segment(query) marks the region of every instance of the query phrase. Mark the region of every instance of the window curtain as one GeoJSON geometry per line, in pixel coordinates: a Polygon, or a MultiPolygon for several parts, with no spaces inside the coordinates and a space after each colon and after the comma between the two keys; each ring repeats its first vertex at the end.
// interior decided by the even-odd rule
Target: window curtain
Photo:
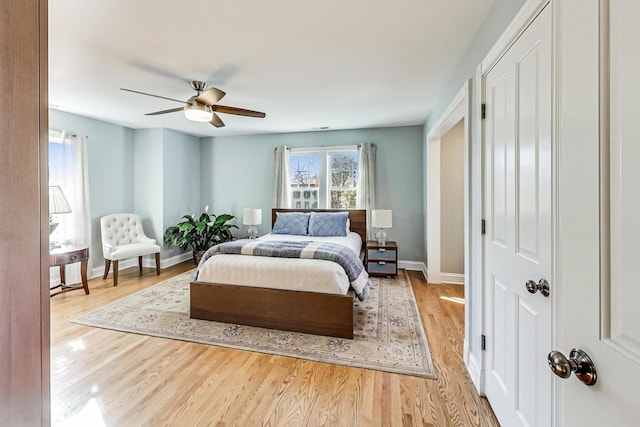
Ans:
{"type": "Polygon", "coordinates": [[[284,146],[280,146],[275,149],[274,187],[273,208],[290,208],[291,206],[290,170],[290,162],[289,158],[288,147],[284,146]]]}
{"type": "MultiPolygon", "coordinates": [[[[60,186],[71,208],[71,213],[53,215],[53,220],[59,224],[56,230],[51,234],[50,239],[61,244],[81,244],[91,247],[91,221],[89,205],[89,189],[87,159],[87,144],[85,138],[68,131],[50,133],[49,156],[49,185],[55,185],[60,186]]],[[[68,283],[80,283],[80,263],[67,264],[66,277],[68,283]]],[[[52,279],[57,279],[58,271],[58,267],[52,270],[52,279]]],[[[90,250],[90,256],[95,255],[90,250]]]]}
{"type": "Polygon", "coordinates": [[[356,204],[356,208],[361,209],[366,209],[367,223],[367,239],[373,239],[373,235],[371,229],[371,211],[375,206],[375,171],[376,145],[369,143],[361,143],[358,148],[358,169],[359,177],[356,204]]]}

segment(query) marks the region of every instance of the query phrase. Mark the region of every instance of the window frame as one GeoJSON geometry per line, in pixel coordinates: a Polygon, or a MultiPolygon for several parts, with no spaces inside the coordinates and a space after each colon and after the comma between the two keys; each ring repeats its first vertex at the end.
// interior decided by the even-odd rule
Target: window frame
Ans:
{"type": "MultiPolygon", "coordinates": [[[[318,208],[323,209],[330,209],[329,205],[331,198],[331,190],[342,190],[346,187],[333,187],[330,180],[331,174],[330,156],[342,154],[353,154],[358,155],[358,145],[351,146],[323,147],[304,147],[290,148],[288,152],[289,158],[289,164],[292,168],[292,156],[318,156],[319,160],[318,175],[319,184],[317,189],[318,193],[318,208]]],[[[293,184],[290,184],[291,200],[292,208],[297,203],[293,196],[293,191],[300,191],[302,196],[305,190],[298,188],[294,189],[293,184]]],[[[356,169],[356,184],[355,189],[357,198],[358,177],[357,172],[359,165],[356,169]]],[[[303,196],[300,201],[305,202],[303,196]]],[[[290,171],[290,177],[292,172],[290,171]]]]}

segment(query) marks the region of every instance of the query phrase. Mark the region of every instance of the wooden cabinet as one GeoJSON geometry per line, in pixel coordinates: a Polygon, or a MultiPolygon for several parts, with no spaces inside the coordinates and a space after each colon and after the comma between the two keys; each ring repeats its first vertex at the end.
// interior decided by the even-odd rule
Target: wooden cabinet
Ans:
{"type": "Polygon", "coordinates": [[[384,245],[380,245],[377,241],[368,241],[366,245],[366,262],[367,270],[370,276],[393,276],[397,275],[397,244],[392,241],[387,241],[384,245]]]}

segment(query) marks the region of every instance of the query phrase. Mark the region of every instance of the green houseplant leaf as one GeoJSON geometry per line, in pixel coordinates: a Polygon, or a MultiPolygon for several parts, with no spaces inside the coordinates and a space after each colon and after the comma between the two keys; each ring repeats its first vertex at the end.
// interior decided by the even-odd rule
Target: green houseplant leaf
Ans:
{"type": "Polygon", "coordinates": [[[206,210],[197,218],[193,215],[184,215],[178,224],[169,227],[165,230],[164,241],[171,247],[178,247],[184,250],[190,247],[194,251],[204,251],[216,244],[232,240],[233,236],[231,230],[239,228],[236,225],[228,223],[236,217],[229,214],[222,214],[217,216],[213,214],[208,214],[206,210]]]}

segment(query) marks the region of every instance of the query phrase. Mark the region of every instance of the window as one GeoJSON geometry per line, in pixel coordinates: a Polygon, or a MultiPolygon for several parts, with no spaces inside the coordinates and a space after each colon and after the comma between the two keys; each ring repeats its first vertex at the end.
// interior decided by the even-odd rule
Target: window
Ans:
{"type": "Polygon", "coordinates": [[[328,160],[330,171],[329,194],[330,208],[341,208],[354,209],[356,206],[356,197],[358,178],[358,157],[357,152],[353,153],[334,153],[328,155],[328,160]]]}
{"type": "Polygon", "coordinates": [[[356,202],[358,178],[358,157],[357,148],[355,146],[343,148],[292,148],[290,152],[290,176],[292,200],[292,206],[298,208],[302,206],[306,209],[315,208],[350,209],[356,208],[356,202]]]}

